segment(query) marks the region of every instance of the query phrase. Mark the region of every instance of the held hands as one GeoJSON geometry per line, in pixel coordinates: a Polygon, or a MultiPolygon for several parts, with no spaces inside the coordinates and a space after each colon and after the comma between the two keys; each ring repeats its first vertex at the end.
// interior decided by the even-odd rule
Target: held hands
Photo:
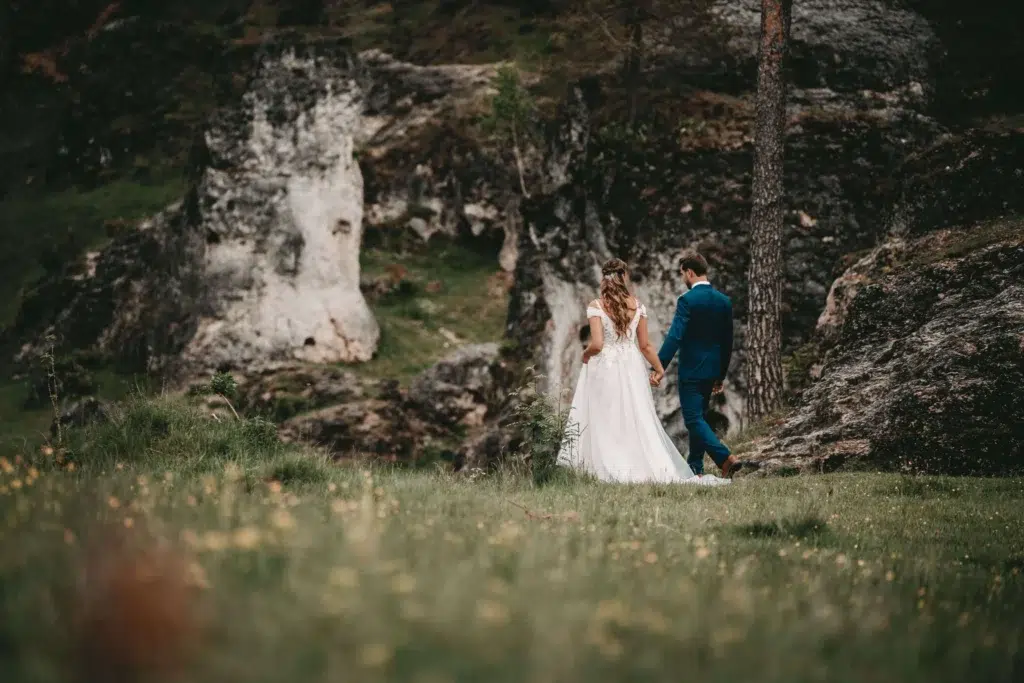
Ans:
{"type": "Polygon", "coordinates": [[[659,387],[664,377],[664,371],[653,370],[650,375],[649,380],[651,387],[659,387]]]}
{"type": "Polygon", "coordinates": [[[718,381],[713,385],[712,392],[713,395],[718,395],[724,391],[724,385],[722,381],[718,381]]]}

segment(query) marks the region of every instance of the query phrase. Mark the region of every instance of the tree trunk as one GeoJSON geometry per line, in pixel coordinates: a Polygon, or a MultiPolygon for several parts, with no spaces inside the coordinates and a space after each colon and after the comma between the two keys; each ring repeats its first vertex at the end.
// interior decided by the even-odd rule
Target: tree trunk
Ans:
{"type": "Polygon", "coordinates": [[[517,127],[514,119],[511,124],[512,148],[515,160],[522,194],[523,197],[529,199],[530,195],[527,189],[525,181],[525,170],[519,143],[517,127]]]}
{"type": "Polygon", "coordinates": [[[786,90],[783,69],[791,15],[792,0],[761,0],[762,9],[755,123],[755,148],[749,277],[749,307],[746,340],[747,398],[747,420],[753,421],[763,418],[779,408],[784,389],[781,362],[782,231],[783,225],[783,160],[786,113],[786,90]]]}
{"type": "Polygon", "coordinates": [[[626,81],[628,104],[628,126],[631,130],[636,123],[639,82],[642,71],[643,18],[639,0],[630,0],[628,14],[628,24],[630,36],[625,65],[624,74],[626,81]]]}

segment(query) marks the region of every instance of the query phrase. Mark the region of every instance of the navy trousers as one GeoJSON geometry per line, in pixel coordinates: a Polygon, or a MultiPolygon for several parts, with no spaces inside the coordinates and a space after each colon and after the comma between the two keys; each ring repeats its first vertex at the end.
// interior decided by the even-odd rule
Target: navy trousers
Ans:
{"type": "Polygon", "coordinates": [[[715,382],[711,380],[700,380],[698,381],[679,381],[680,402],[684,421],[689,434],[689,446],[688,465],[695,474],[703,474],[705,453],[709,454],[720,468],[730,454],[729,450],[717,437],[706,420],[706,415],[710,405],[710,399],[715,382]]]}

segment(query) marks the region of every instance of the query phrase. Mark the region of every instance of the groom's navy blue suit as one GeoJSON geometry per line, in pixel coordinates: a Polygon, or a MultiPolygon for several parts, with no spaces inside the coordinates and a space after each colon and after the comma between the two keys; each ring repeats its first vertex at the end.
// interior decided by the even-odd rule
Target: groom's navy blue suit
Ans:
{"type": "Polygon", "coordinates": [[[666,368],[679,351],[678,370],[680,402],[685,424],[689,433],[689,447],[688,464],[695,474],[703,474],[704,453],[707,452],[720,467],[730,455],[730,451],[717,437],[706,421],[705,417],[715,383],[724,380],[730,362],[733,342],[732,301],[705,282],[697,284],[678,299],[674,319],[659,353],[660,362],[666,368]]]}

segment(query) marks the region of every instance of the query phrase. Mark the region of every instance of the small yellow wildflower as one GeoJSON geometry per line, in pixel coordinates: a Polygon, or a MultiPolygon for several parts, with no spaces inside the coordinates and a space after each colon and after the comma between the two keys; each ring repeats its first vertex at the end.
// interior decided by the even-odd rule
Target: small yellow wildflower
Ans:
{"type": "Polygon", "coordinates": [[[490,600],[482,600],[477,602],[477,615],[481,620],[491,624],[503,624],[508,622],[510,616],[508,608],[504,605],[498,602],[490,600]]]}
{"type": "Polygon", "coordinates": [[[247,550],[252,550],[259,546],[261,539],[261,535],[258,529],[251,527],[243,527],[236,530],[233,535],[233,543],[236,548],[247,550]]]}
{"type": "Polygon", "coordinates": [[[392,582],[392,589],[395,593],[404,595],[411,593],[415,590],[416,584],[415,578],[407,574],[398,574],[392,582]]]}
{"type": "Polygon", "coordinates": [[[367,667],[375,668],[384,666],[391,660],[392,654],[391,650],[388,646],[381,644],[370,644],[363,647],[360,657],[362,664],[367,667]]]}
{"type": "Polygon", "coordinates": [[[338,567],[331,570],[329,577],[329,582],[333,585],[343,588],[353,588],[357,586],[358,582],[358,574],[354,569],[347,567],[338,567]]]}
{"type": "Polygon", "coordinates": [[[292,530],[295,526],[295,521],[293,516],[286,510],[281,509],[274,512],[271,518],[271,520],[274,526],[281,530],[292,530]]]}
{"type": "Polygon", "coordinates": [[[203,537],[203,544],[206,549],[213,551],[221,551],[228,547],[228,538],[225,533],[218,531],[207,531],[203,537]]]}

